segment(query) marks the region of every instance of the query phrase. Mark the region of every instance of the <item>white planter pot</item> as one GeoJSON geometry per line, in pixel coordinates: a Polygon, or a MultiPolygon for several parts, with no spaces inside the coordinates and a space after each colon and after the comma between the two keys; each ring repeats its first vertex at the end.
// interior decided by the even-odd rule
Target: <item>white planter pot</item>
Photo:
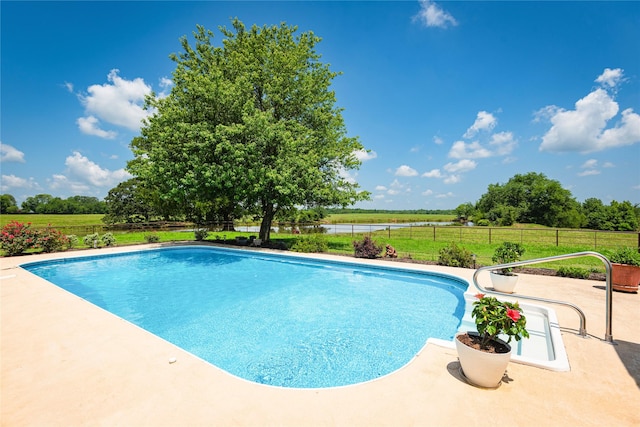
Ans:
{"type": "MultiPolygon", "coordinates": [[[[469,347],[458,340],[458,335],[464,335],[467,333],[458,333],[454,339],[463,373],[468,382],[474,385],[486,388],[495,388],[499,386],[507,367],[511,357],[511,347],[502,340],[498,340],[509,348],[509,353],[488,353],[469,347]]],[[[479,335],[474,332],[468,332],[469,335],[479,335]]]]}
{"type": "Polygon", "coordinates": [[[518,275],[514,274],[509,275],[499,274],[492,271],[491,270],[490,275],[494,290],[501,292],[508,293],[513,293],[518,280],[518,275]]]}

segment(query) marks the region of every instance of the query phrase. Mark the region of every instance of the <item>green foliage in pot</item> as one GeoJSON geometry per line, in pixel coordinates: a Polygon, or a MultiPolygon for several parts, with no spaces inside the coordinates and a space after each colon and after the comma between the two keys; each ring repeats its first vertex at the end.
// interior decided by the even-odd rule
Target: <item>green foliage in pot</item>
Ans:
{"type": "Polygon", "coordinates": [[[481,337],[481,348],[486,348],[490,341],[495,340],[498,335],[503,334],[509,337],[507,343],[514,337],[517,342],[524,338],[529,338],[529,334],[526,328],[526,318],[522,313],[518,303],[502,302],[493,297],[477,294],[478,300],[473,303],[472,316],[475,320],[477,330],[481,337]]]}
{"type": "Polygon", "coordinates": [[[629,247],[622,247],[624,248],[619,248],[613,252],[608,256],[609,260],[613,263],[621,264],[625,264],[635,266],[640,266],[640,253],[636,249],[629,247]]]}
{"type": "MultiPolygon", "coordinates": [[[[521,256],[525,253],[525,249],[522,245],[518,243],[508,242],[504,242],[496,248],[493,256],[492,261],[497,264],[505,264],[515,262],[520,260],[521,256]]],[[[507,275],[511,275],[512,268],[504,268],[496,271],[497,273],[507,275]]]]}

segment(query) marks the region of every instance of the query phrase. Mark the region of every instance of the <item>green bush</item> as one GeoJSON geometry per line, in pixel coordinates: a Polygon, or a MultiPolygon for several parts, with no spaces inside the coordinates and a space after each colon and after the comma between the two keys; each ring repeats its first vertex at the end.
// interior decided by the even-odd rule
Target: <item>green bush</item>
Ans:
{"type": "Polygon", "coordinates": [[[327,238],[321,234],[311,234],[307,236],[296,240],[296,242],[292,245],[291,250],[296,252],[309,253],[323,252],[327,252],[329,248],[327,238]]]}
{"type": "Polygon", "coordinates": [[[195,240],[198,241],[202,241],[206,239],[208,235],[208,230],[204,228],[199,228],[194,230],[195,240]]]}
{"type": "Polygon", "coordinates": [[[379,256],[383,250],[383,246],[379,245],[368,236],[366,236],[360,241],[354,241],[353,244],[356,258],[367,258],[371,259],[375,258],[379,256]]]}
{"type": "Polygon", "coordinates": [[[558,268],[557,273],[558,276],[565,277],[583,279],[588,279],[590,276],[590,271],[582,268],[576,267],[572,267],[562,266],[558,268]]]}
{"type": "MultiPolygon", "coordinates": [[[[518,261],[525,252],[525,248],[518,243],[508,242],[504,242],[495,249],[492,261],[497,264],[505,264],[514,262],[518,261]]],[[[509,274],[513,269],[509,267],[510,268],[504,268],[500,270],[501,274],[509,274]]]]}
{"type": "Polygon", "coordinates": [[[473,258],[471,252],[465,248],[457,246],[454,242],[439,250],[438,264],[447,266],[467,268],[471,268],[473,258]]]}
{"type": "Polygon", "coordinates": [[[99,242],[99,237],[98,233],[92,233],[94,234],[85,235],[83,238],[83,244],[87,246],[92,247],[94,246],[94,242],[99,242]]]}
{"type": "Polygon", "coordinates": [[[153,233],[148,233],[144,235],[144,238],[147,243],[156,243],[160,241],[160,236],[156,233],[155,233],[151,232],[153,233]]]}
{"type": "Polygon", "coordinates": [[[114,236],[111,232],[106,232],[101,238],[102,243],[106,246],[109,247],[115,245],[116,241],[115,237],[114,236]]]}
{"type": "Polygon", "coordinates": [[[624,264],[636,266],[640,266],[640,254],[636,249],[629,247],[624,247],[616,250],[612,252],[608,255],[609,260],[613,263],[624,264]]]}
{"type": "Polygon", "coordinates": [[[67,235],[67,240],[66,245],[67,249],[70,249],[76,246],[79,242],[79,240],[77,236],[72,234],[73,235],[67,235]]]}

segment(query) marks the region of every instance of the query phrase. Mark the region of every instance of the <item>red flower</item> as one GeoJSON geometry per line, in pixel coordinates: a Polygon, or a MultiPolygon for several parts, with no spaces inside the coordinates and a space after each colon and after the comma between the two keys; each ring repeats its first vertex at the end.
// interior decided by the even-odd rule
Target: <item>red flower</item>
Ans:
{"type": "Polygon", "coordinates": [[[474,296],[478,299],[480,299],[484,298],[485,294],[479,293],[474,296]]]}
{"type": "Polygon", "coordinates": [[[521,315],[519,311],[517,310],[511,309],[507,309],[507,313],[506,313],[509,318],[515,322],[516,322],[520,319],[521,315]]]}

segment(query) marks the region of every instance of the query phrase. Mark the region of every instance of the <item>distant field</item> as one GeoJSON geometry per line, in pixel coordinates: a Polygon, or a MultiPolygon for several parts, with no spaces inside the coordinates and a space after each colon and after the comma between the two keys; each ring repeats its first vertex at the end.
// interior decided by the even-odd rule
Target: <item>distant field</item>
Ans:
{"type": "Polygon", "coordinates": [[[31,223],[33,227],[45,227],[49,225],[53,227],[78,226],[97,225],[101,225],[102,223],[103,214],[79,214],[75,215],[53,214],[5,214],[0,217],[0,226],[3,226],[11,221],[16,221],[26,223],[31,223]]]}

